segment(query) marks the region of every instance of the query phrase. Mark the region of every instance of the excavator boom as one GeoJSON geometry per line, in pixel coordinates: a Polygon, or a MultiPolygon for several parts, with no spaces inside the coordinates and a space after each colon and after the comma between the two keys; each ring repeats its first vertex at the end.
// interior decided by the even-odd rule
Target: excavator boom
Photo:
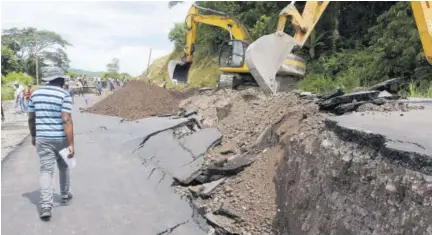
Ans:
{"type": "Polygon", "coordinates": [[[197,36],[197,24],[201,23],[222,28],[230,32],[231,38],[232,38],[250,43],[252,40],[246,28],[235,19],[226,15],[222,12],[219,12],[211,9],[203,8],[193,4],[189,10],[186,19],[186,46],[181,61],[172,60],[168,64],[168,72],[171,80],[177,81],[179,83],[187,84],[188,78],[188,73],[192,64],[197,36]],[[215,15],[200,15],[198,11],[199,9],[212,12],[215,15]]]}
{"type": "Polygon", "coordinates": [[[432,64],[432,1],[412,1],[411,6],[419,33],[423,48],[425,56],[429,64],[432,64]]]}

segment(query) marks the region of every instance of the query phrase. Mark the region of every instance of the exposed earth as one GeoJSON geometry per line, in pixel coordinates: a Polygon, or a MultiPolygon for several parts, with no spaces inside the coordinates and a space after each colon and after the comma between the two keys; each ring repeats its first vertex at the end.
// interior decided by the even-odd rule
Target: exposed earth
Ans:
{"type": "MultiPolygon", "coordinates": [[[[252,88],[236,91],[230,89],[182,92],[177,92],[177,98],[173,98],[173,92],[156,86],[150,93],[148,84],[136,82],[134,86],[126,87],[97,105],[90,110],[117,110],[108,114],[130,119],[137,119],[149,116],[174,113],[179,109],[198,114],[197,118],[204,128],[217,127],[223,135],[221,144],[211,149],[206,153],[203,169],[220,166],[241,155],[248,154],[254,156],[249,165],[238,172],[224,176],[209,176],[206,170],[190,184],[175,186],[177,192],[189,198],[215,228],[216,233],[226,234],[405,234],[414,229],[417,234],[432,234],[429,217],[423,217],[432,213],[430,206],[432,185],[425,181],[429,176],[398,165],[394,165],[378,151],[368,146],[357,143],[354,137],[348,139],[330,130],[325,121],[336,114],[321,111],[314,94],[282,93],[270,97],[266,96],[257,88],[252,88]],[[402,195],[413,195],[408,199],[399,199],[392,194],[394,185],[402,195]],[[410,226],[404,225],[415,218],[415,213],[422,217],[422,223],[410,226]],[[114,108],[120,100],[138,97],[133,101],[120,108],[114,108]],[[147,95],[164,98],[160,101],[154,102],[147,95]],[[388,223],[402,223],[389,229],[388,223]],[[132,95],[138,88],[140,83],[139,96],[132,95]],[[207,186],[213,189],[204,195],[207,186]],[[115,106],[111,103],[116,96],[115,106]],[[401,210],[406,218],[401,217],[401,210]],[[412,204],[414,197],[417,203],[412,204]],[[371,199],[374,203],[366,203],[371,199]]],[[[412,110],[424,110],[424,106],[403,103],[393,99],[389,99],[384,102],[376,103],[363,101],[356,108],[356,112],[372,115],[385,112],[397,112],[400,116],[412,110]]]]}

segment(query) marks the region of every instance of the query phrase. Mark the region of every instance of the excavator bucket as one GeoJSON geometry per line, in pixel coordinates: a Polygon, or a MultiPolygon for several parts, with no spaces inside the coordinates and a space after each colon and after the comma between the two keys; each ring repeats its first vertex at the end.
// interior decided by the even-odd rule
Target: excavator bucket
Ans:
{"type": "Polygon", "coordinates": [[[275,33],[268,35],[264,35],[252,43],[246,50],[245,61],[252,75],[265,94],[269,95],[277,93],[279,88],[279,83],[276,79],[276,75],[281,68],[288,55],[298,43],[294,38],[287,34],[283,33],[275,33]]]}
{"type": "Polygon", "coordinates": [[[187,84],[188,82],[188,74],[192,63],[185,63],[181,61],[175,60],[171,60],[168,64],[168,72],[170,79],[174,82],[182,84],[187,84]]]}

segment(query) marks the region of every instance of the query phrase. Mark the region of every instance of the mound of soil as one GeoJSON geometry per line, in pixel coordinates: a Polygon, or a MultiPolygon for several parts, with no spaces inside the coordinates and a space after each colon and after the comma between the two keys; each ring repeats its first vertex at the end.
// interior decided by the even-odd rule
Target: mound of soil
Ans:
{"type": "Polygon", "coordinates": [[[170,114],[174,113],[178,111],[178,106],[180,101],[193,95],[194,95],[194,91],[180,91],[167,89],[142,81],[130,81],[129,83],[87,110],[88,112],[97,114],[122,117],[131,120],[135,120],[145,118],[151,116],[170,114]]]}

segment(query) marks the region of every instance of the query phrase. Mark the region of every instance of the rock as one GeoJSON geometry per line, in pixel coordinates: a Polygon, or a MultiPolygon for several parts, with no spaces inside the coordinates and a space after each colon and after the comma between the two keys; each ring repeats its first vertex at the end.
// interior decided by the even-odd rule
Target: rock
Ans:
{"type": "Polygon", "coordinates": [[[218,167],[214,166],[209,167],[205,170],[208,177],[210,177],[214,175],[231,175],[236,174],[240,172],[246,167],[250,165],[257,159],[257,155],[247,154],[248,153],[234,156],[227,160],[226,164],[222,167],[218,167]]]}
{"type": "Polygon", "coordinates": [[[216,112],[218,121],[220,121],[222,120],[226,117],[231,113],[232,104],[228,103],[226,103],[220,106],[216,107],[216,112]]]}
{"type": "Polygon", "coordinates": [[[277,144],[279,142],[278,137],[275,132],[275,129],[273,125],[269,125],[264,129],[258,137],[255,142],[254,147],[261,149],[273,146],[277,144]]]}
{"type": "Polygon", "coordinates": [[[235,220],[237,222],[241,222],[245,220],[241,218],[242,217],[238,215],[229,207],[225,205],[227,204],[223,204],[219,207],[220,208],[213,213],[220,215],[223,215],[235,220]]]}
{"type": "Polygon", "coordinates": [[[333,145],[329,140],[325,139],[321,142],[321,144],[324,148],[328,148],[332,146],[333,145]]]}
{"type": "Polygon", "coordinates": [[[386,184],[385,189],[390,192],[395,193],[393,192],[397,192],[397,188],[395,184],[391,182],[390,182],[386,184]]]}
{"type": "Polygon", "coordinates": [[[381,98],[375,98],[377,99],[373,99],[372,102],[373,104],[378,105],[382,105],[386,103],[385,99],[381,98]]]}
{"type": "Polygon", "coordinates": [[[365,103],[364,101],[360,102],[355,102],[346,104],[342,104],[336,107],[335,112],[335,113],[340,115],[344,114],[348,112],[354,111],[361,105],[365,103]]]}
{"type": "Polygon", "coordinates": [[[200,196],[204,197],[205,198],[210,197],[213,192],[214,189],[221,184],[225,182],[226,178],[221,178],[221,179],[211,182],[207,183],[202,185],[202,191],[200,191],[200,196]]]}
{"type": "Polygon", "coordinates": [[[360,101],[369,101],[374,99],[378,97],[379,91],[366,91],[364,92],[359,92],[347,94],[340,96],[334,97],[330,99],[328,99],[319,103],[320,108],[325,109],[332,109],[340,105],[345,104],[351,103],[355,101],[359,102],[360,101]]]}
{"type": "Polygon", "coordinates": [[[221,148],[219,152],[220,154],[224,155],[228,154],[235,153],[235,147],[233,143],[229,142],[225,144],[221,147],[221,148]]]}
{"type": "Polygon", "coordinates": [[[239,234],[238,232],[233,229],[232,230],[233,225],[235,222],[235,220],[229,218],[224,216],[218,215],[216,215],[212,213],[208,213],[204,215],[204,217],[208,222],[210,225],[214,226],[216,230],[222,231],[221,235],[222,234],[239,234]]]}
{"type": "Polygon", "coordinates": [[[373,90],[381,91],[388,90],[390,86],[391,86],[397,83],[401,80],[400,76],[399,78],[395,78],[387,80],[383,82],[377,84],[369,88],[370,91],[375,91],[373,90]]]}
{"type": "Polygon", "coordinates": [[[192,196],[198,197],[203,190],[205,188],[201,185],[196,185],[198,186],[190,186],[188,187],[189,191],[194,195],[192,196]]]}

